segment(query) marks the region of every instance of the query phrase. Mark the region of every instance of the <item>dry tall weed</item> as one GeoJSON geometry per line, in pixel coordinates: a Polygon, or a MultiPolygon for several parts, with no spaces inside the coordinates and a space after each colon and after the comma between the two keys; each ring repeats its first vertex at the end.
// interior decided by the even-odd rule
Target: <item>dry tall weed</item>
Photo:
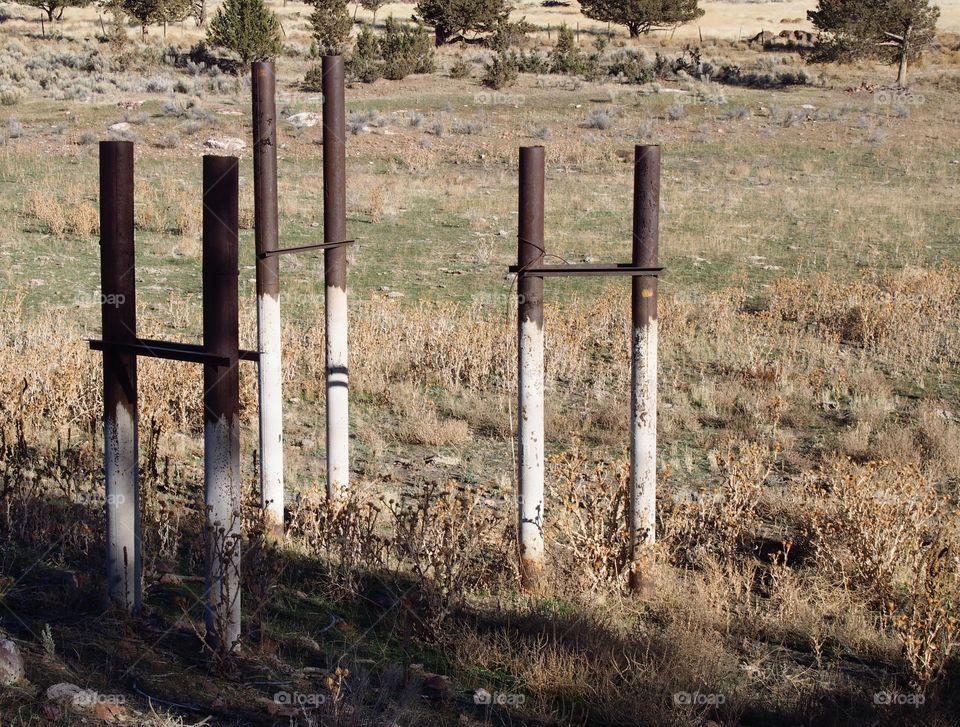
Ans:
{"type": "Polygon", "coordinates": [[[60,201],[53,196],[49,189],[32,189],[29,196],[28,209],[29,214],[41,224],[45,231],[57,237],[62,237],[67,229],[66,214],[60,201]]]}
{"type": "Polygon", "coordinates": [[[871,463],[862,466],[844,461],[816,475],[808,475],[802,485],[805,489],[808,510],[803,514],[806,530],[800,536],[809,538],[817,557],[826,571],[832,573],[844,587],[866,591],[878,606],[884,604],[894,597],[898,585],[909,581],[911,574],[917,573],[932,536],[939,530],[945,502],[931,482],[914,466],[871,463]]]}
{"type": "Polygon", "coordinates": [[[903,646],[903,652],[909,666],[914,686],[925,693],[943,675],[950,660],[960,645],[960,551],[956,535],[942,536],[928,546],[923,554],[918,568],[908,586],[908,597],[899,599],[901,603],[890,602],[889,606],[893,614],[892,625],[903,646]]]}
{"type": "Polygon", "coordinates": [[[437,625],[463,607],[469,594],[487,582],[492,574],[505,568],[506,537],[502,513],[485,504],[479,492],[459,488],[454,481],[444,485],[425,488],[418,496],[406,501],[394,500],[388,503],[393,519],[395,554],[417,579],[420,596],[424,598],[428,618],[437,625]]]}
{"type": "Polygon", "coordinates": [[[679,503],[666,515],[665,540],[673,561],[681,565],[697,566],[705,556],[719,558],[723,561],[734,561],[753,551],[763,528],[766,488],[776,460],[776,452],[759,443],[733,442],[723,451],[713,453],[720,476],[714,488],[701,490],[693,501],[679,503]]]}
{"type": "Polygon", "coordinates": [[[355,489],[347,499],[328,501],[324,493],[313,490],[301,493],[292,505],[288,530],[291,539],[305,549],[312,557],[318,557],[328,564],[334,577],[333,583],[342,595],[355,593],[359,577],[364,573],[377,573],[386,569],[389,563],[391,540],[383,527],[384,503],[361,497],[355,489]]]}
{"type": "Polygon", "coordinates": [[[909,269],[898,272],[879,273],[852,283],[826,274],[800,279],[796,278],[782,279],[775,284],[770,296],[770,313],[780,319],[795,321],[820,333],[834,333],[842,340],[862,346],[873,354],[907,372],[913,372],[941,362],[953,362],[960,339],[960,271],[948,265],[938,269],[909,269]]]}
{"type": "Polygon", "coordinates": [[[916,466],[873,463],[862,465],[842,463],[805,481],[807,509],[803,514],[805,526],[802,536],[810,539],[820,568],[844,588],[859,593],[878,615],[881,625],[889,624],[900,641],[915,688],[925,692],[943,675],[945,667],[958,645],[958,614],[960,610],[960,544],[948,501],[916,466]]]}
{"type": "Polygon", "coordinates": [[[548,480],[555,495],[547,516],[547,540],[554,553],[552,563],[561,571],[563,581],[577,589],[585,587],[594,591],[606,591],[617,586],[627,564],[628,537],[627,518],[629,503],[629,459],[622,458],[609,462],[592,460],[576,445],[572,450],[550,457],[547,464],[548,480]]]}

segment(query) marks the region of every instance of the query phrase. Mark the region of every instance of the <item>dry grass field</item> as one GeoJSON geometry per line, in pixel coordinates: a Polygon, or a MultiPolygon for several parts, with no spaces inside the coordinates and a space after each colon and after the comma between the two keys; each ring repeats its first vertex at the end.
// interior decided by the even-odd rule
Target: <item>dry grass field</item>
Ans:
{"type": "MultiPolygon", "coordinates": [[[[242,369],[244,508],[244,654],[212,663],[201,647],[203,483],[200,369],[146,359],[139,369],[146,611],[134,621],[103,609],[102,361],[85,342],[100,335],[97,140],[135,139],[138,313],[143,335],[200,341],[200,159],[209,138],[241,138],[241,346],[255,348],[250,80],[188,61],[187,51],[202,35],[190,22],[151,33],[119,54],[100,42],[97,10],[71,10],[42,37],[32,9],[0,4],[0,348],[0,626],[25,655],[26,680],[0,690],[0,726],[124,723],[134,725],[960,725],[960,530],[960,220],[960,2],[945,3],[939,43],[913,71],[909,93],[889,89],[895,70],[871,65],[808,67],[795,52],[759,52],[738,40],[768,27],[802,28],[807,3],[705,3],[702,57],[717,67],[729,62],[768,76],[806,71],[808,83],[760,90],[669,72],[649,84],[529,73],[498,93],[479,83],[489,52],[478,46],[442,48],[433,74],[347,87],[350,266],[353,498],[338,508],[324,502],[323,259],[315,254],[282,259],[288,536],[277,544],[264,535],[255,503],[256,381],[252,366],[242,369]],[[547,592],[534,598],[519,592],[515,561],[515,296],[517,147],[544,143],[547,155],[547,250],[570,262],[629,259],[633,145],[661,143],[664,163],[661,245],[658,590],[647,602],[628,596],[623,579],[628,451],[629,295],[626,281],[547,280],[547,592]],[[46,694],[61,681],[97,692],[99,699],[71,705],[46,694]],[[472,76],[455,80],[448,71],[461,58],[472,76]],[[494,696],[490,705],[475,703],[480,688],[494,696]]],[[[320,128],[281,123],[279,162],[281,238],[284,247],[318,242],[322,227],[320,128]]],[[[278,8],[287,36],[278,66],[280,115],[320,110],[320,98],[299,88],[310,63],[306,5],[291,0],[278,8]]],[[[606,32],[574,12],[525,2],[517,13],[540,26],[532,45],[549,51],[559,22],[580,23],[584,53],[606,32]]],[[[681,57],[699,36],[696,26],[631,42],[620,31],[603,54],[681,57]]],[[[408,17],[412,6],[396,3],[378,14],[408,17]]]]}

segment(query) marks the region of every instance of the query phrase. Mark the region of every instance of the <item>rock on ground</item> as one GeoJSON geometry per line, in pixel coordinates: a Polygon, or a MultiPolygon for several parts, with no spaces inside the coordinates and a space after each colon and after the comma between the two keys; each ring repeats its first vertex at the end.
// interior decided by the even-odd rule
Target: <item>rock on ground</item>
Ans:
{"type": "Polygon", "coordinates": [[[244,140],[234,137],[226,137],[222,138],[209,138],[204,143],[205,147],[226,151],[239,151],[246,148],[246,144],[244,140]]]}
{"type": "Polygon", "coordinates": [[[24,662],[17,646],[14,642],[0,635],[0,686],[6,686],[15,683],[24,677],[24,662]]]}
{"type": "Polygon", "coordinates": [[[293,125],[299,127],[312,127],[320,123],[323,120],[321,114],[313,112],[300,112],[287,117],[287,121],[293,125]]]}

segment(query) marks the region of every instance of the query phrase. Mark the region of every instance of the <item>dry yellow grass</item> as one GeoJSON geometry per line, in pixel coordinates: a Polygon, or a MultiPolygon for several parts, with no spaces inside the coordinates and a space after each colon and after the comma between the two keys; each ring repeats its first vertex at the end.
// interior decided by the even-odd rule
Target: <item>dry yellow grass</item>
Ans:
{"type": "MultiPolygon", "coordinates": [[[[746,310],[741,289],[723,290],[697,301],[662,299],[663,411],[663,479],[657,597],[641,607],[623,595],[625,461],[602,461],[576,443],[550,464],[549,557],[551,578],[546,600],[516,601],[511,492],[488,480],[480,488],[411,489],[395,500],[375,481],[361,485],[348,507],[332,510],[308,487],[296,501],[287,549],[336,564],[333,595],[350,602],[372,572],[404,573],[424,589],[400,601],[414,633],[429,632],[457,662],[476,668],[506,671],[534,714],[549,714],[564,704],[582,719],[651,724],[690,723],[697,712],[664,704],[663,694],[723,693],[717,717],[734,720],[741,709],[797,709],[830,694],[862,695],[862,689],[911,689],[931,697],[954,663],[960,602],[960,542],[954,527],[955,503],[940,490],[958,472],[950,445],[957,426],[924,403],[909,416],[918,442],[912,464],[899,449],[903,443],[865,435],[861,443],[840,432],[821,466],[798,448],[813,411],[822,406],[847,407],[871,432],[888,426],[891,393],[882,377],[863,375],[867,366],[903,371],[933,370],[954,351],[958,302],[955,271],[945,268],[906,275],[916,316],[877,301],[896,280],[851,285],[823,274],[812,283],[784,281],[763,311],[746,310]],[[673,449],[673,431],[702,443],[710,471],[696,497],[683,488],[694,460],[673,449]],[[860,681],[842,670],[843,654],[901,664],[907,679],[897,688],[892,674],[860,681]],[[769,653],[739,643],[790,644],[813,655],[805,667],[771,661],[769,653]],[[515,623],[461,621],[460,613],[493,608],[492,598],[513,603],[515,623]],[[892,462],[857,464],[844,459],[844,449],[860,449],[892,462]],[[638,699],[653,706],[641,720],[634,713],[638,699]],[[687,376],[692,362],[704,367],[697,382],[687,376]]],[[[354,311],[354,390],[379,449],[466,444],[473,428],[490,433],[485,408],[499,409],[512,395],[513,338],[509,321],[461,304],[412,307],[388,301],[354,311]],[[472,403],[452,418],[443,400],[430,396],[439,387],[472,403]],[[389,417],[396,418],[395,434],[384,433],[389,417]]],[[[57,315],[26,318],[13,299],[0,316],[0,426],[6,443],[77,441],[99,416],[98,361],[57,315]]],[[[572,405],[598,411],[625,397],[627,310],[616,288],[596,302],[551,307],[548,317],[550,397],[562,395],[568,381],[588,382],[595,391],[572,405]]],[[[199,475],[187,456],[197,454],[199,377],[175,374],[170,364],[143,362],[141,378],[141,422],[149,422],[149,462],[174,456],[180,483],[199,475]]],[[[163,465],[148,464],[145,498],[150,568],[169,567],[199,538],[202,507],[196,490],[165,491],[163,465]]],[[[288,330],[287,390],[315,393],[291,409],[298,422],[319,393],[322,329],[288,330]]],[[[5,502],[18,514],[3,530],[36,543],[61,531],[56,512],[24,498],[17,479],[5,502]]],[[[72,530],[71,547],[95,548],[101,521],[95,518],[72,530]]],[[[247,443],[254,439],[252,375],[242,378],[247,443]]],[[[266,598],[278,573],[264,561],[251,587],[266,598]]],[[[172,305],[165,317],[188,329],[197,311],[172,305]]],[[[4,455],[18,478],[25,464],[8,445],[4,455]]],[[[85,462],[96,462],[97,440],[87,438],[85,462]]],[[[596,427],[622,428],[598,413],[596,427]]],[[[509,427],[495,437],[506,449],[509,427]]],[[[579,429],[573,420],[560,441],[579,429]]],[[[44,487],[60,487],[44,473],[44,487]]]]}

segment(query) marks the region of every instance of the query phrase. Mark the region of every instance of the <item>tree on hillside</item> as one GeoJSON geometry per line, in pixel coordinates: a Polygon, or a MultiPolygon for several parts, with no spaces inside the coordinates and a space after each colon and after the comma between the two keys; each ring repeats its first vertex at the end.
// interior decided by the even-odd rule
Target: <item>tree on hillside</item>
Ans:
{"type": "Polygon", "coordinates": [[[38,8],[45,12],[49,21],[59,20],[62,19],[64,10],[68,7],[85,7],[90,4],[93,0],[18,0],[19,4],[28,6],[38,8]]]}
{"type": "Polygon", "coordinates": [[[121,0],[105,0],[101,3],[101,7],[110,14],[110,22],[106,25],[104,36],[106,41],[114,53],[119,54],[126,48],[128,41],[126,26],[127,26],[127,17],[122,5],[121,0]]]}
{"type": "Polygon", "coordinates": [[[197,27],[202,27],[206,21],[206,0],[191,0],[191,14],[195,21],[197,27]]]}
{"type": "Polygon", "coordinates": [[[817,10],[808,12],[808,17],[820,32],[817,42],[807,58],[813,62],[849,62],[859,59],[872,59],[898,64],[897,85],[901,87],[906,83],[908,63],[916,60],[933,41],[941,10],[926,0],[820,0],[817,10]]]}
{"type": "MultiPolygon", "coordinates": [[[[358,34],[354,48],[346,64],[346,70],[349,78],[368,83],[384,78],[391,80],[400,80],[413,73],[431,73],[435,68],[435,54],[433,39],[422,26],[412,27],[405,26],[391,16],[386,21],[383,34],[374,34],[366,24],[358,34]]],[[[316,86],[316,81],[307,79],[306,85],[316,86]]]]}
{"type": "Polygon", "coordinates": [[[654,30],[673,28],[701,17],[705,13],[698,5],[698,0],[580,0],[582,12],[587,17],[603,22],[626,26],[632,39],[654,30]]]}
{"type": "Polygon", "coordinates": [[[449,41],[457,34],[464,35],[468,33],[492,32],[499,23],[507,21],[512,8],[505,0],[418,0],[413,19],[434,28],[435,43],[438,47],[449,41]]]}
{"type": "Polygon", "coordinates": [[[552,73],[567,75],[575,75],[583,71],[584,59],[576,43],[573,29],[564,23],[560,27],[556,44],[554,48],[550,53],[550,69],[552,73]]]}
{"type": "Polygon", "coordinates": [[[277,57],[282,51],[281,31],[278,18],[266,5],[264,0],[226,0],[211,20],[207,35],[208,42],[212,45],[225,48],[237,54],[245,67],[252,61],[268,60],[277,57]]]}
{"type": "Polygon", "coordinates": [[[360,5],[365,9],[373,13],[373,19],[372,24],[376,26],[376,15],[380,8],[387,4],[388,0],[360,0],[360,5]]]}
{"type": "Polygon", "coordinates": [[[347,7],[347,0],[309,0],[314,8],[309,20],[315,45],[318,52],[325,55],[342,53],[349,38],[353,23],[347,7]]]}
{"type": "Polygon", "coordinates": [[[435,68],[433,44],[429,34],[423,26],[411,28],[403,25],[392,17],[386,20],[384,32],[379,39],[379,50],[384,62],[384,76],[390,80],[401,80],[408,75],[416,73],[431,73],[435,68]]]}
{"type": "Polygon", "coordinates": [[[128,15],[137,20],[141,28],[141,34],[144,38],[147,33],[147,28],[150,24],[177,22],[185,18],[191,11],[191,0],[122,0],[121,7],[128,15]]]}

